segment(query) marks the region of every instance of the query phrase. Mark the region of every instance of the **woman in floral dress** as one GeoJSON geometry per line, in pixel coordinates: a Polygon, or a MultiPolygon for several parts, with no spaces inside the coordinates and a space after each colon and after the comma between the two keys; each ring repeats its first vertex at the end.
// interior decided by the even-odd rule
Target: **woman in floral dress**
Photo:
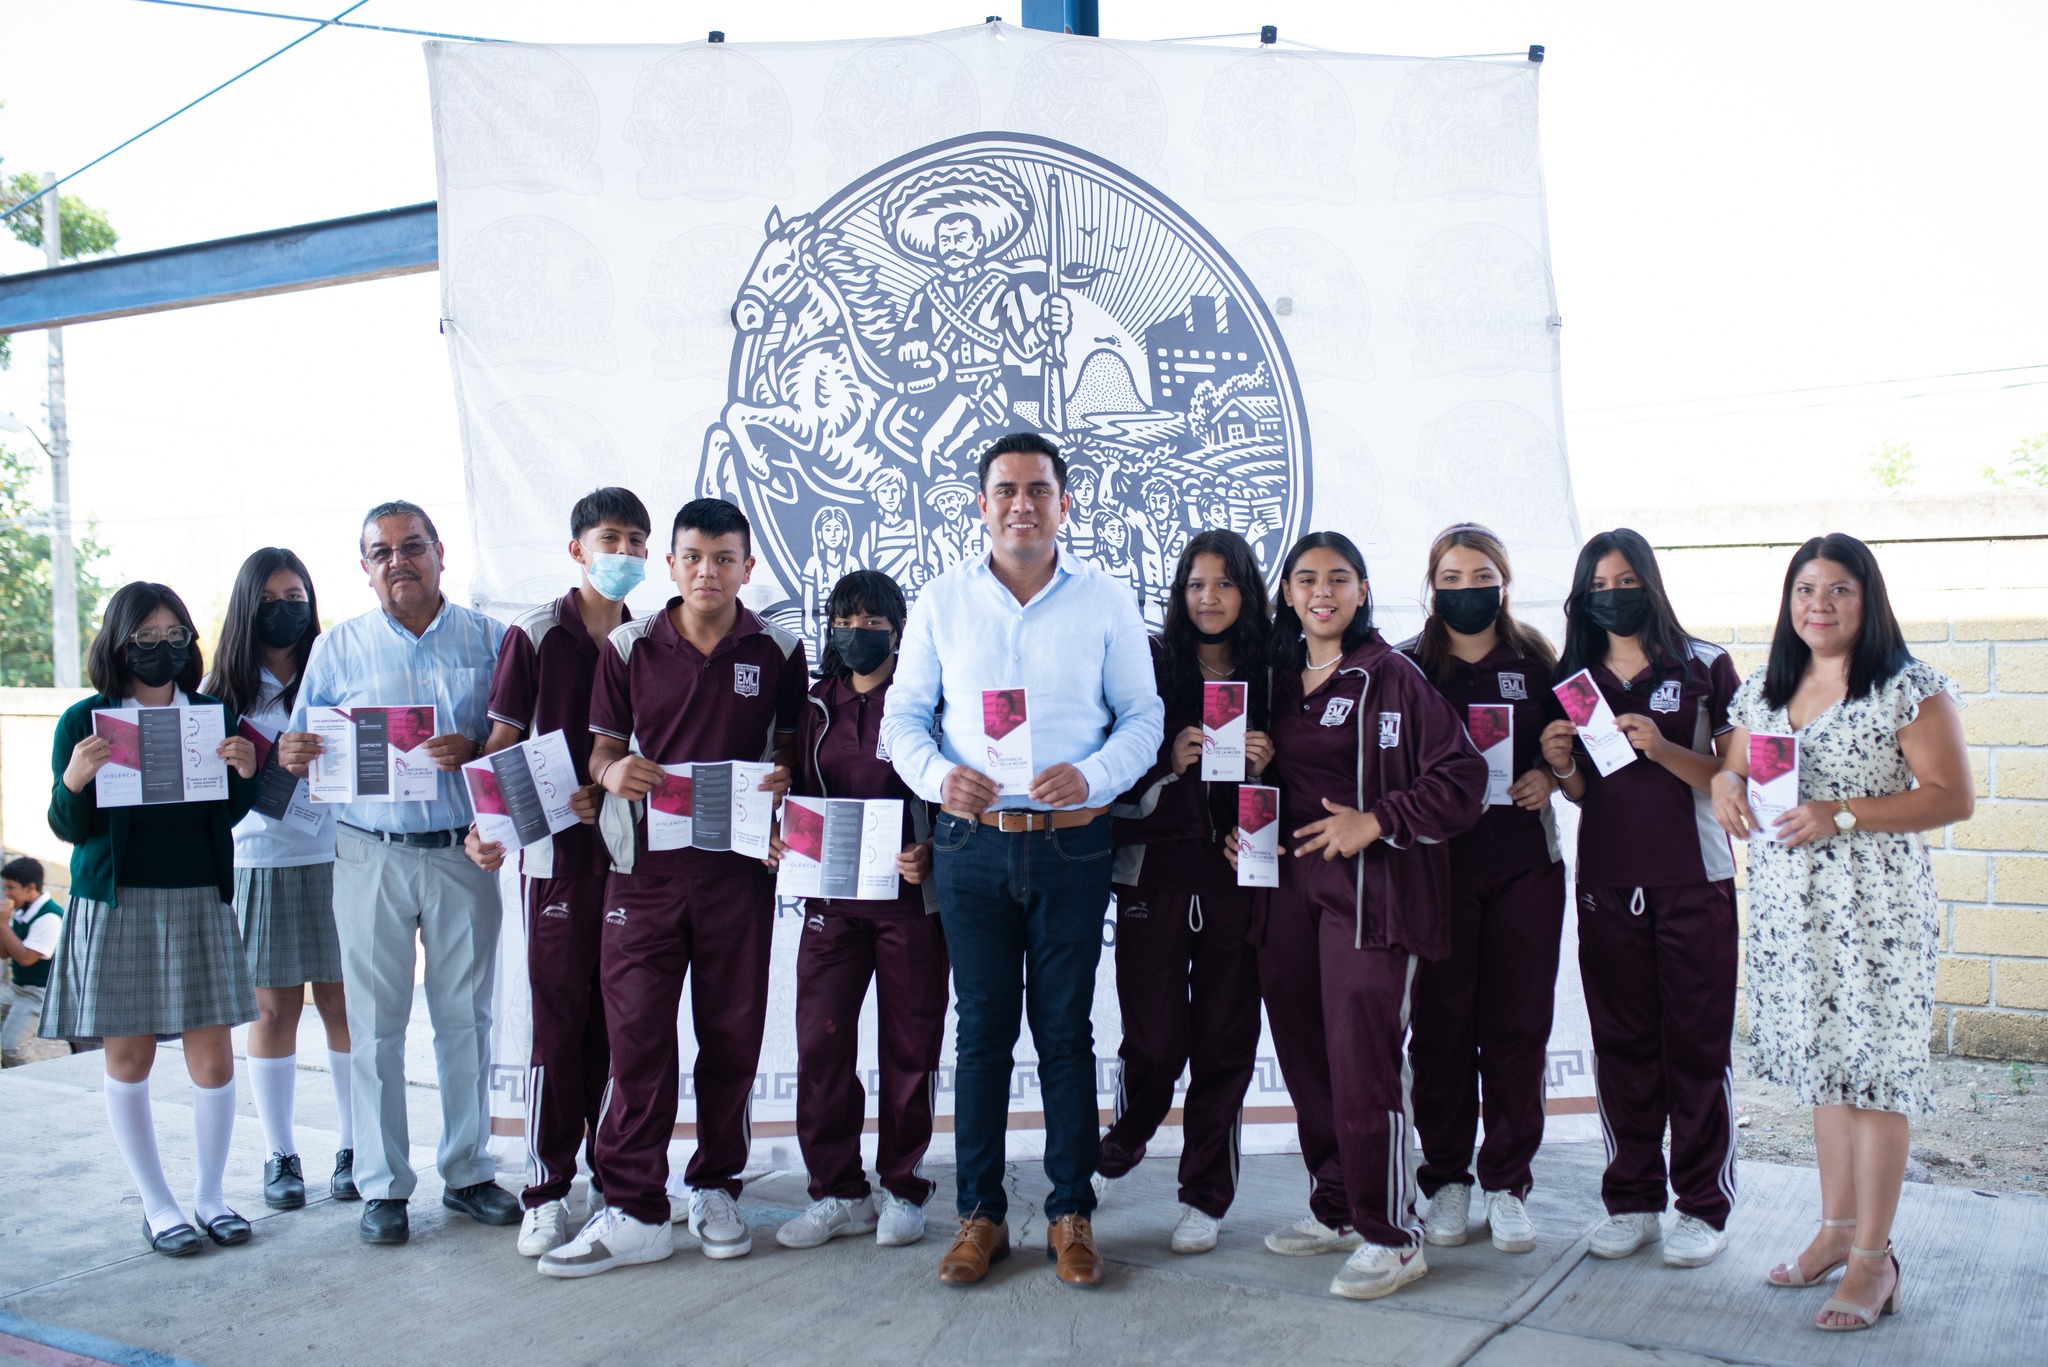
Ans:
{"type": "Polygon", "coordinates": [[[1715,817],[1730,834],[1749,841],[1750,938],[1747,963],[1753,1069],[1757,1076],[1791,1086],[1813,1110],[1822,1194],[1821,1229],[1805,1250],[1767,1273],[1772,1285],[1803,1288],[1845,1267],[1839,1287],[1814,1322],[1822,1330],[1861,1330],[1898,1307],[1900,1270],[1889,1241],[1909,1150],[1909,1115],[1931,1111],[1930,1038],[1939,914],[1923,832],[1968,818],[1974,805],[1954,682],[1909,655],[1874,557],[1856,538],[1835,534],[1806,541],[1790,562],[1769,662],[1751,674],[1730,705],[1734,732],[1713,787],[1715,817]],[[1784,750],[1768,737],[1797,736],[1796,800],[1782,810],[1750,798],[1751,736],[1763,756],[1784,750]]]}

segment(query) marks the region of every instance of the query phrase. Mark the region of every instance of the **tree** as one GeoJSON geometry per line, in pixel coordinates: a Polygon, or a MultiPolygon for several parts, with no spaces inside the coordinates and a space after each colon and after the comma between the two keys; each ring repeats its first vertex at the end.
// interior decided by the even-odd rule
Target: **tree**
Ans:
{"type": "Polygon", "coordinates": [[[1896,491],[1910,484],[1917,473],[1915,458],[1909,444],[1889,440],[1871,452],[1867,468],[1867,476],[1879,488],[1888,491],[1896,491]]]}
{"type": "MultiPolygon", "coordinates": [[[[54,682],[51,627],[52,609],[51,553],[46,517],[40,505],[30,497],[29,484],[39,471],[38,463],[0,445],[0,686],[50,687],[54,682]]],[[[107,553],[90,529],[75,553],[80,640],[90,639],[97,607],[107,591],[92,569],[107,553]]]]}
{"type": "Polygon", "coordinates": [[[1991,466],[1984,467],[1983,474],[1989,483],[2001,488],[2017,486],[2048,488],[2048,434],[2042,434],[2023,441],[2013,449],[2006,467],[2003,471],[1991,466]]]}
{"type": "MultiPolygon", "coordinates": [[[[114,251],[119,236],[109,221],[104,210],[91,206],[74,196],[59,193],[60,259],[67,260],[114,251]]],[[[4,222],[12,236],[24,245],[41,250],[44,243],[41,204],[5,218],[4,222]]],[[[0,214],[36,195],[41,189],[41,179],[30,172],[0,178],[0,214]]],[[[8,336],[0,335],[0,369],[7,369],[11,361],[8,336]]]]}

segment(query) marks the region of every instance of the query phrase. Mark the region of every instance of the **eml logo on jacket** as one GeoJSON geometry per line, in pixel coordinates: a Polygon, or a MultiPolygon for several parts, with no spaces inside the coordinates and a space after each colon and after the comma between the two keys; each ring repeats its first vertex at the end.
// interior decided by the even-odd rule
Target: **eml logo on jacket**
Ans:
{"type": "Polygon", "coordinates": [[[1344,724],[1354,706],[1354,700],[1346,697],[1335,697],[1330,699],[1320,720],[1322,726],[1333,727],[1344,724]]]}
{"type": "Polygon", "coordinates": [[[1397,712],[1381,712],[1379,716],[1378,743],[1380,748],[1397,748],[1400,742],[1401,713],[1397,712]]]}
{"type": "Polygon", "coordinates": [[[1498,675],[1500,697],[1505,701],[1513,701],[1526,700],[1527,696],[1525,677],[1521,672],[1503,672],[1498,675]]]}
{"type": "Polygon", "coordinates": [[[1680,709],[1682,686],[1679,680],[1674,679],[1661,682],[1649,697],[1649,707],[1654,712],[1675,714],[1680,709]]]}
{"type": "Polygon", "coordinates": [[[734,667],[734,688],[736,695],[744,697],[755,697],[760,694],[760,665],[735,662],[734,667]]]}

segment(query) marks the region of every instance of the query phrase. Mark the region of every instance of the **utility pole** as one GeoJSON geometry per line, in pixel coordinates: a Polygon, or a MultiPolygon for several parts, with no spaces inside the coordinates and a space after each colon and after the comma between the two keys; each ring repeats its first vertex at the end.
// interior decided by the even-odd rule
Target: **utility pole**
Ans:
{"type": "MultiPolygon", "coordinates": [[[[52,491],[50,537],[52,560],[52,647],[55,687],[73,689],[80,687],[80,651],[78,633],[75,556],[73,542],[63,340],[61,327],[46,330],[48,353],[48,414],[52,491]]],[[[62,265],[61,224],[56,172],[46,172],[42,181],[47,192],[42,199],[43,242],[47,264],[53,268],[62,265]]]]}

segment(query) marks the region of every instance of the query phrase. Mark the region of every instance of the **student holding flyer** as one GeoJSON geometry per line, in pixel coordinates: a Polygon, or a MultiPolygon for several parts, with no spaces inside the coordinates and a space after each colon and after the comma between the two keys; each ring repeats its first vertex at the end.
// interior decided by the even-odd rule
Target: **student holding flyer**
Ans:
{"type": "Polygon", "coordinates": [[[101,807],[94,778],[110,762],[108,741],[93,732],[97,710],[220,704],[199,690],[203,661],[190,614],[177,594],[163,584],[133,581],[110,597],[86,662],[94,693],[66,710],[56,726],[49,824],[57,838],[71,843],[71,901],[51,969],[40,1032],[42,1038],[103,1037],[105,1045],[104,1097],[115,1141],[139,1192],[146,1240],[156,1252],[178,1257],[200,1251],[202,1234],[220,1246],[248,1241],[252,1225],[225,1203],[221,1189],[236,1112],[231,1029],[258,1016],[235,920],[233,828],[257,797],[257,760],[230,711],[216,753],[229,770],[224,800],[101,807]],[[164,1178],[153,1123],[149,1080],[161,1036],[181,1036],[191,1092],[198,1175],[190,1224],[164,1178]]]}
{"type": "Polygon", "coordinates": [[[1427,1272],[1408,1165],[1410,1110],[1405,1044],[1418,964],[1451,953],[1449,842],[1481,818],[1487,773],[1459,715],[1410,658],[1393,649],[1373,627],[1365,561],[1349,537],[1318,531],[1299,540],[1285,559],[1273,629],[1272,781],[1282,794],[1279,888],[1265,895],[1265,924],[1256,931],[1262,992],[1281,1068],[1296,1108],[1302,1151],[1311,1176],[1310,1215],[1266,1238],[1268,1250],[1294,1257],[1350,1251],[1329,1287],[1333,1295],[1356,1299],[1383,1298],[1427,1272]]]}
{"type": "Polygon", "coordinates": [[[1640,533],[1619,528],[1592,537],[1580,551],[1566,608],[1567,633],[1557,676],[1563,706],[1585,712],[1562,685],[1588,682],[1635,752],[1634,761],[1609,769],[1593,761],[1574,719],[1554,720],[1541,735],[1545,760],[1565,796],[1581,806],[1576,873],[1581,971],[1597,1059],[1597,1095],[1610,1152],[1601,1194],[1610,1217],[1593,1233],[1590,1252],[1601,1258],[1623,1258],[1662,1238],[1667,1266],[1703,1267],[1725,1247],[1736,1182],[1730,1041],[1734,1026],[1737,926],[1730,844],[1715,824],[1708,791],[1730,726],[1727,709],[1740,683],[1725,652],[1684,632],[1670,606],[1653,552],[1640,533]],[[1663,1137],[1670,1127],[1669,1179],[1679,1215],[1667,1233],[1660,1224],[1667,1196],[1663,1137]]]}
{"type": "Polygon", "coordinates": [[[758,617],[738,601],[753,569],[750,524],[736,505],[704,497],[685,504],[673,520],[668,565],[677,593],[661,612],[620,625],[601,649],[589,714],[592,777],[607,793],[600,818],[613,866],[606,892],[599,972],[612,1061],[610,1090],[597,1138],[597,1164],[608,1205],[573,1238],[540,1258],[543,1275],[578,1278],[671,1255],[671,1219],[686,1219],[707,1258],[733,1258],[751,1252],[752,1237],[736,1203],[749,1146],[749,1108],[766,1019],[769,954],[775,908],[773,876],[762,860],[732,849],[652,847],[644,802],[677,769],[736,761],[771,762],[756,796],[770,806],[787,788],[808,683],[803,647],[795,637],[758,617]],[[679,1097],[676,1015],[686,973],[692,990],[697,1149],[684,1174],[690,1199],[671,1203],[667,1152],[679,1097]]]}
{"type": "Polygon", "coordinates": [[[1856,538],[1834,534],[1806,541],[1789,562],[1770,658],[1745,681],[1729,707],[1734,728],[1723,771],[1713,780],[1715,816],[1729,833],[1748,842],[1751,913],[1747,966],[1752,1067],[1755,1075],[1790,1087],[1811,1107],[1819,1161],[1820,1227],[1806,1248],[1765,1274],[1774,1287],[1806,1287],[1844,1267],[1840,1283],[1813,1323],[1823,1331],[1858,1331],[1899,1310],[1900,1267],[1890,1239],[1910,1146],[1910,1117],[1933,1109],[1930,1052],[1941,912],[1923,833],[1970,817],[1975,799],[1953,680],[1910,655],[1874,555],[1856,538]],[[1769,823],[1742,792],[1774,748],[1743,745],[1766,737],[1797,742],[1793,805],[1769,823]]]}
{"type": "Polygon", "coordinates": [[[1565,900],[1565,881],[1550,804],[1554,781],[1541,760],[1538,736],[1555,710],[1546,690],[1555,668],[1554,651],[1540,633],[1512,617],[1507,593],[1512,577],[1506,548],[1492,531],[1469,522],[1448,528],[1432,544],[1427,580],[1432,610],[1420,634],[1402,647],[1466,721],[1475,746],[1489,763],[1488,802],[1480,822],[1451,843],[1450,953],[1416,972],[1411,1048],[1415,1121],[1425,1157],[1416,1178],[1429,1207],[1424,1223],[1428,1243],[1451,1247],[1467,1241],[1481,1092],[1485,1103],[1485,1135],[1476,1164],[1486,1223],[1495,1248],[1516,1254],[1534,1249],[1537,1234],[1523,1204],[1532,1185],[1531,1163],[1543,1139],[1546,1065],[1565,900]]]}
{"type": "MultiPolygon", "coordinates": [[[[581,1147],[592,1169],[589,1215],[602,1204],[594,1145],[611,1059],[599,977],[605,886],[611,862],[595,824],[601,790],[589,780],[590,701],[601,648],[612,632],[632,618],[624,599],[644,578],[652,520],[639,497],[623,487],[604,487],[586,494],[570,510],[568,555],[578,569],[578,582],[561,597],[516,617],[501,644],[486,704],[492,727],[483,749],[487,757],[534,738],[560,732],[576,788],[569,800],[580,822],[519,849],[532,1027],[527,1093],[528,1170],[518,1253],[537,1258],[571,1238],[568,1201],[581,1147]]],[[[481,869],[495,873],[509,851],[471,828],[464,848],[481,869]]]]}
{"type": "Polygon", "coordinates": [[[1255,781],[1272,760],[1273,746],[1266,733],[1268,597],[1252,548],[1233,530],[1206,530],[1191,538],[1178,560],[1162,630],[1151,642],[1155,682],[1165,706],[1164,741],[1153,765],[1115,805],[1116,977],[1123,1024],[1114,1122],[1103,1136],[1095,1186],[1098,1196],[1135,1167],[1171,1108],[1183,1069],[1191,1073],[1182,1106],[1183,1151],[1179,1161],[1181,1211],[1169,1243],[1175,1253],[1211,1251],[1236,1192],[1240,1114],[1254,1068],[1260,1029],[1257,954],[1248,941],[1255,894],[1241,887],[1223,853],[1223,839],[1237,824],[1240,781],[1204,781],[1205,735],[1218,720],[1242,737],[1242,772],[1255,781]]]}
{"type": "MultiPolygon", "coordinates": [[[[881,1246],[903,1246],[922,1240],[932,1183],[920,1169],[934,1129],[932,1078],[940,1059],[948,996],[948,962],[931,870],[931,823],[928,809],[894,772],[880,726],[908,610],[897,581],[876,570],[860,570],[841,578],[830,593],[828,641],[801,725],[792,795],[827,798],[893,799],[904,813],[889,852],[899,891],[891,901],[808,898],[796,969],[797,1128],[814,1204],[777,1230],[777,1241],[788,1248],[812,1248],[839,1236],[874,1232],[881,1246]],[[861,1145],[865,1100],[856,1065],[860,1013],[872,979],[876,990],[879,1066],[877,1169],[881,1191],[873,1193],[862,1166],[861,1145]]],[[[784,802],[785,828],[793,808],[784,802]]]]}
{"type": "Polygon", "coordinates": [[[1028,1003],[1045,1118],[1047,1252],[1065,1285],[1098,1286],[1105,1272],[1090,1224],[1099,1146],[1091,1009],[1112,872],[1110,804],[1146,771],[1160,747],[1162,708],[1147,655],[1145,626],[1129,588],[1059,546],[1057,537],[1070,509],[1066,463],[1050,440],[1024,431],[999,438],[980,456],[980,507],[990,552],[952,567],[926,585],[910,618],[882,731],[898,772],[916,795],[943,805],[934,830],[934,869],[958,1002],[956,1124],[958,1232],[937,1269],[942,1283],[974,1285],[1011,1252],[1004,1164],[1014,1052],[1028,1003]],[[1030,778],[1023,794],[1007,795],[987,751],[996,739],[1003,760],[1027,750],[1030,778]],[[1027,747],[989,733],[1011,717],[1029,727],[1027,747]],[[991,706],[993,694],[1022,693],[1024,708],[991,706]]]}
{"type": "Polygon", "coordinates": [[[224,619],[220,649],[205,687],[241,718],[239,731],[259,753],[260,795],[235,830],[235,902],[260,1015],[246,1039],[249,1074],[269,1153],[264,1166],[264,1203],[277,1210],[299,1209],[307,1197],[293,1129],[299,1023],[309,986],[326,1035],[327,1062],[339,1116],[340,1144],[328,1186],[334,1199],[355,1201],[350,1047],[333,904],[334,809],[307,801],[304,782],[281,767],[276,740],[286,730],[320,623],[311,577],[301,559],[288,549],[267,546],[249,555],[238,572],[224,619]]]}
{"type": "Polygon", "coordinates": [[[445,552],[429,515],[414,503],[392,500],[368,511],[359,536],[360,562],[380,607],[321,633],[308,658],[289,731],[279,737],[280,762],[292,773],[305,776],[322,754],[324,741],[307,728],[308,715],[330,709],[381,713],[395,749],[412,749],[435,767],[423,799],[364,796],[337,809],[334,905],[350,1031],[356,1184],[366,1204],[357,1228],[365,1243],[398,1246],[410,1238],[408,1202],[416,1184],[408,1150],[405,1041],[415,990],[415,937],[424,955],[424,987],[433,1027],[443,1126],[436,1161],[445,1183],[441,1204],[491,1226],[519,1222],[518,1200],[494,1182],[485,1099],[491,998],[501,906],[495,880],[467,860],[461,847],[473,813],[460,766],[478,755],[488,731],[485,690],[504,630],[493,618],[451,602],[440,591],[445,552]],[[416,737],[425,726],[430,711],[441,733],[416,737]]]}

